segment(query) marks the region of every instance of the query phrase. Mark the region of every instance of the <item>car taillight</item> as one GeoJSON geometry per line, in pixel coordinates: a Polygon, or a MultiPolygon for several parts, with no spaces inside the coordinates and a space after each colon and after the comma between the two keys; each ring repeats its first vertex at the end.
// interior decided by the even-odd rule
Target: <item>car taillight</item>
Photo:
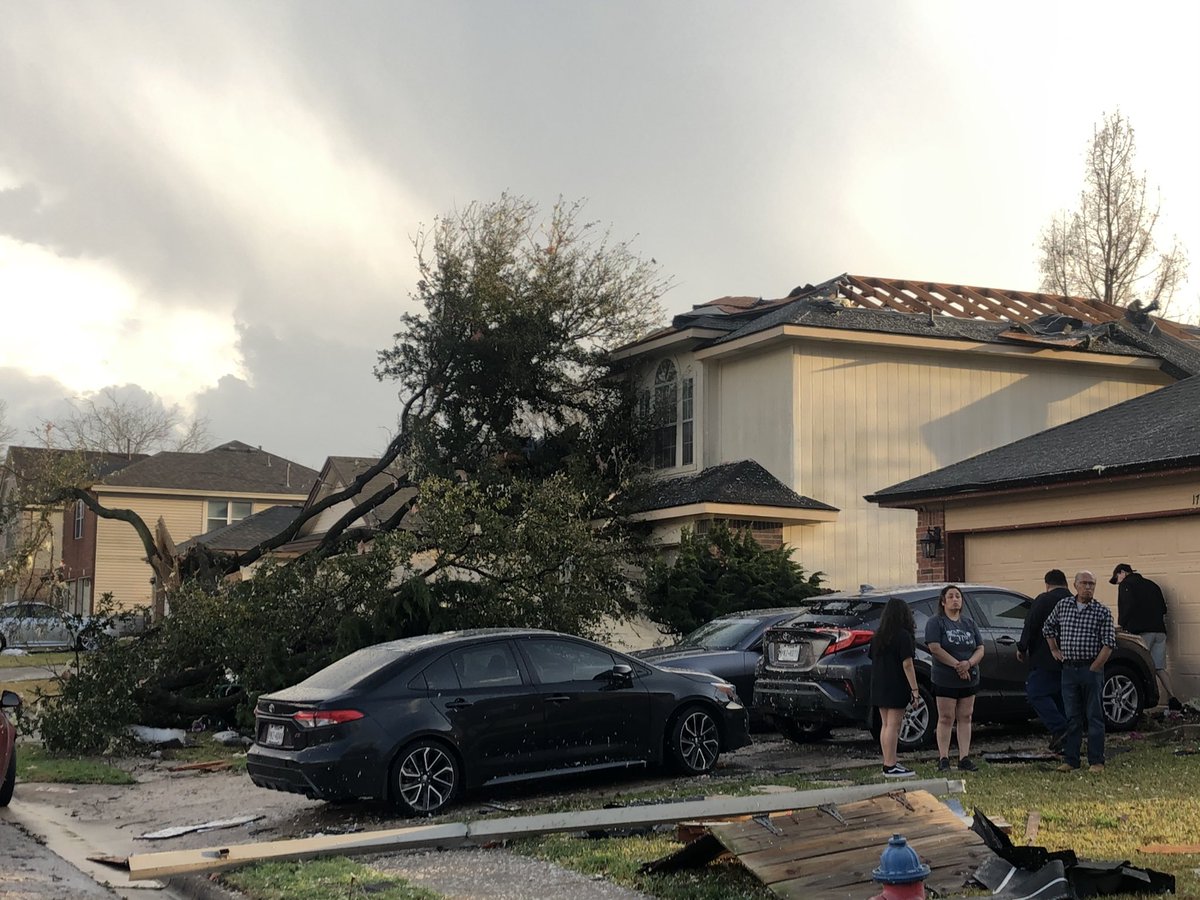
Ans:
{"type": "Polygon", "coordinates": [[[822,655],[830,655],[848,649],[870,643],[874,635],[873,631],[854,629],[819,629],[825,633],[833,636],[833,640],[824,651],[822,655]]]}
{"type": "Polygon", "coordinates": [[[292,717],[294,722],[302,728],[312,728],[328,726],[356,720],[363,718],[363,713],[356,710],[345,709],[347,710],[332,710],[298,711],[292,717]]]}

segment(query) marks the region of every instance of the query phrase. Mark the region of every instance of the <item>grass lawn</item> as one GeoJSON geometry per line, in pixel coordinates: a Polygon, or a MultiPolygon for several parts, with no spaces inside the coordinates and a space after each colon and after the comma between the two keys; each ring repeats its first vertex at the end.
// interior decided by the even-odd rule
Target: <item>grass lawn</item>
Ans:
{"type": "Polygon", "coordinates": [[[251,900],[307,900],[311,898],[370,898],[374,900],[436,900],[440,895],[411,885],[397,876],[380,872],[344,856],[303,862],[266,863],[222,873],[221,881],[239,891],[251,900]]]}
{"type": "MultiPolygon", "coordinates": [[[[1040,811],[1041,821],[1035,842],[1052,850],[1073,848],[1081,858],[1123,860],[1176,875],[1178,897],[1200,898],[1200,855],[1153,855],[1140,853],[1137,848],[1150,843],[1195,843],[1200,835],[1200,755],[1175,756],[1176,749],[1196,750],[1194,742],[1162,744],[1119,738],[1111,740],[1112,749],[1129,747],[1129,752],[1111,754],[1104,774],[1054,772],[1049,764],[982,765],[979,773],[964,773],[968,791],[959,797],[967,811],[977,808],[990,818],[1004,818],[1013,824],[1013,843],[1024,844],[1024,826],[1031,811],[1040,811]]],[[[766,898],[772,896],[759,882],[733,865],[718,864],[699,870],[663,876],[639,876],[636,868],[644,862],[664,855],[679,846],[667,836],[616,838],[596,840],[553,835],[516,844],[517,851],[548,860],[663,898],[766,898]]],[[[846,770],[845,777],[860,783],[875,780],[875,769],[846,770]]],[[[797,776],[781,775],[770,782],[807,789],[812,784],[797,776]]],[[[916,764],[917,778],[937,778],[933,764],[916,764]]],[[[722,792],[739,793],[740,784],[715,785],[722,792]]],[[[642,799],[660,796],[658,791],[642,799]]]]}
{"type": "Polygon", "coordinates": [[[135,779],[125,771],[96,758],[58,757],[48,753],[38,745],[23,743],[18,745],[17,762],[17,782],[43,782],[85,784],[102,784],[123,785],[135,783],[135,779]]]}

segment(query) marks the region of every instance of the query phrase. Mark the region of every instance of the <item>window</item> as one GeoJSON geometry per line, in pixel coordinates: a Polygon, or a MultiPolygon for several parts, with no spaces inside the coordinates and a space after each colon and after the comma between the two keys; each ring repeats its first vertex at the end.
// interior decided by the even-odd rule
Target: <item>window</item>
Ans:
{"type": "Polygon", "coordinates": [[[518,686],[522,684],[522,678],[509,646],[503,643],[493,643],[480,646],[465,648],[450,654],[459,680],[463,688],[489,688],[505,686],[518,686]]]}
{"type": "Polygon", "coordinates": [[[693,462],[694,454],[694,381],[691,377],[682,379],[681,429],[681,465],[689,465],[693,462]]]}
{"type": "Polygon", "coordinates": [[[74,513],[74,540],[82,539],[84,528],[85,504],[81,499],[76,501],[74,513]]]}
{"type": "Polygon", "coordinates": [[[976,624],[1000,628],[1021,629],[1029,610],[1025,597],[1013,594],[997,592],[981,592],[971,591],[970,597],[980,612],[983,621],[976,624]]]}
{"type": "Polygon", "coordinates": [[[207,504],[206,532],[241,520],[251,515],[253,504],[249,501],[217,500],[210,500],[207,504]]]}
{"type": "Polygon", "coordinates": [[[460,687],[459,680],[449,654],[441,657],[425,669],[409,686],[415,689],[424,689],[437,693],[458,691],[460,687]]]}
{"type": "Polygon", "coordinates": [[[539,639],[528,641],[523,645],[539,681],[543,684],[555,684],[579,681],[590,681],[603,672],[611,672],[615,663],[611,654],[589,646],[568,641],[539,639]]]}
{"type": "Polygon", "coordinates": [[[677,372],[675,365],[671,360],[662,360],[656,370],[653,393],[652,463],[655,469],[675,467],[676,463],[676,431],[678,419],[678,395],[677,372]]]}

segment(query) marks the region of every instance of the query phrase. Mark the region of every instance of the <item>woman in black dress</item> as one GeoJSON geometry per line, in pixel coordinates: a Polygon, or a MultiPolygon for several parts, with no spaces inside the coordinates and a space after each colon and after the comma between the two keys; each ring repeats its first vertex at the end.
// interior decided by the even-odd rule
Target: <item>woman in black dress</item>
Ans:
{"type": "Polygon", "coordinates": [[[883,759],[883,775],[890,778],[902,778],[915,776],[914,771],[898,763],[897,750],[899,731],[906,709],[920,700],[914,665],[915,647],[915,621],[909,605],[901,599],[893,597],[886,604],[870,647],[871,665],[871,703],[879,709],[881,720],[880,742],[883,759]]]}

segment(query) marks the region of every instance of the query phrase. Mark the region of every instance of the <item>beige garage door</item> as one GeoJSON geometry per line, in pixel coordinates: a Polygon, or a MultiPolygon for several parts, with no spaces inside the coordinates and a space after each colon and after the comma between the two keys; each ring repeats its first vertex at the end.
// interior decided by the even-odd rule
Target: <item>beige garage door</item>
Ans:
{"type": "Polygon", "coordinates": [[[1116,563],[1129,562],[1135,569],[1160,584],[1166,596],[1169,610],[1169,669],[1175,681],[1175,690],[1185,698],[1200,696],[1200,515],[1171,518],[967,535],[965,542],[965,580],[1006,586],[1032,595],[1041,591],[1043,574],[1050,568],[1062,568],[1070,580],[1078,569],[1094,570],[1098,579],[1097,596],[1116,612],[1116,587],[1106,583],[1116,563]]]}

